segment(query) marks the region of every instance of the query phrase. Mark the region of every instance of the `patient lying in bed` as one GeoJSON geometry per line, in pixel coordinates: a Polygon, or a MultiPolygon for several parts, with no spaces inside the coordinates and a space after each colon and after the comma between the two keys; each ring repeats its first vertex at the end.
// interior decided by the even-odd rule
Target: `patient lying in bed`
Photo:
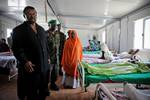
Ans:
{"type": "Polygon", "coordinates": [[[139,51],[139,49],[131,49],[127,52],[123,52],[117,55],[118,56],[121,58],[130,58],[137,54],[139,51]]]}

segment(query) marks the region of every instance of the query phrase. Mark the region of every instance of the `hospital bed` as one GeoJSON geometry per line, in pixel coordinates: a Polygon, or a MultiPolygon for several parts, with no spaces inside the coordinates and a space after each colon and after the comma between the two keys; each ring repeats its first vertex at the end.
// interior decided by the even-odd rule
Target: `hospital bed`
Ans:
{"type": "Polygon", "coordinates": [[[4,53],[0,53],[0,74],[8,75],[8,81],[12,80],[10,79],[17,75],[17,67],[16,69],[17,63],[16,58],[14,57],[12,53],[8,52],[2,52],[4,53]]]}
{"type": "Polygon", "coordinates": [[[100,51],[83,51],[83,59],[81,59],[85,62],[90,63],[101,63],[101,64],[105,63],[109,63],[110,61],[109,60],[101,59],[100,58],[102,54],[100,53],[103,53],[99,50],[100,51]]]}
{"type": "Polygon", "coordinates": [[[96,69],[96,67],[101,66],[99,67],[103,68],[107,66],[110,66],[111,64],[111,63],[107,64],[92,64],[92,66],[86,65],[88,64],[84,62],[80,62],[78,66],[78,70],[80,79],[80,83],[83,90],[84,88],[84,91],[86,91],[86,87],[90,85],[89,84],[93,83],[97,83],[101,82],[106,83],[119,83],[126,82],[138,84],[150,84],[150,69],[147,67],[141,67],[145,65],[141,64],[140,65],[129,63],[124,63],[128,65],[128,67],[124,67],[126,66],[120,64],[116,64],[116,65],[120,65],[118,67],[114,66],[115,64],[112,64],[113,65],[112,68],[108,68],[111,69],[113,69],[112,74],[111,72],[107,74],[104,72],[106,72],[104,69],[104,71],[100,69],[96,69]],[[101,73],[96,73],[90,68],[95,68],[94,70],[101,73]],[[122,71],[120,70],[125,71],[121,74],[122,73],[117,72],[117,70],[122,71]],[[135,70],[131,67],[135,67],[136,67],[135,70]],[[129,71],[133,71],[134,72],[131,72],[129,71]],[[119,68],[122,67],[122,69],[119,68]],[[131,68],[131,70],[129,69],[131,68]],[[91,70],[88,70],[89,69],[91,70]]]}
{"type": "Polygon", "coordinates": [[[94,100],[150,100],[150,85],[143,85],[139,87],[141,88],[139,88],[135,86],[137,85],[128,83],[124,82],[126,83],[118,83],[120,84],[116,83],[98,83],[96,87],[94,100]]]}

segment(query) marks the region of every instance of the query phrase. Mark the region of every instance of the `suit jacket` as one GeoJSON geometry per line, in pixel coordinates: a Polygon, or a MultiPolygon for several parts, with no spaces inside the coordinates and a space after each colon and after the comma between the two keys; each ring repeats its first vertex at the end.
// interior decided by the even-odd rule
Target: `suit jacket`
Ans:
{"type": "Polygon", "coordinates": [[[12,46],[12,50],[14,54],[14,55],[18,61],[19,65],[19,69],[20,68],[24,67],[24,65],[27,61],[31,61],[36,67],[36,71],[41,71],[39,72],[47,71],[49,69],[48,60],[48,49],[46,35],[45,31],[42,27],[37,24],[36,25],[37,33],[34,32],[30,26],[31,25],[27,22],[24,22],[24,23],[20,25],[15,28],[14,28],[12,37],[13,41],[12,46]]]}

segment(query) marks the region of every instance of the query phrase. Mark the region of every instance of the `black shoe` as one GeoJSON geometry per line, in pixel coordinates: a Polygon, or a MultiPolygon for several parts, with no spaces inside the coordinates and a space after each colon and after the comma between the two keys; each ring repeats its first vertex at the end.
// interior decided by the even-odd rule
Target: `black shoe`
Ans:
{"type": "Polygon", "coordinates": [[[50,89],[55,91],[59,91],[59,87],[54,83],[53,82],[50,86],[50,89]]]}

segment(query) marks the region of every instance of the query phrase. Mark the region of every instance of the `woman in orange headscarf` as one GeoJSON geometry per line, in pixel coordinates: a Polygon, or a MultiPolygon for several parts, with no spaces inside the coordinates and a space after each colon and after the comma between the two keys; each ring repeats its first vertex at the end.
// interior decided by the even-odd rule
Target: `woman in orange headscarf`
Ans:
{"type": "MultiPolygon", "coordinates": [[[[71,77],[74,81],[77,80],[78,76],[77,69],[78,61],[79,63],[82,59],[82,45],[77,35],[77,32],[74,30],[69,30],[68,32],[68,36],[69,36],[65,43],[63,52],[62,61],[61,63],[64,71],[67,77],[71,77]]],[[[77,88],[75,87],[74,86],[73,84],[73,87],[74,88],[77,88]]],[[[77,82],[72,82],[75,83],[77,82]]]]}

